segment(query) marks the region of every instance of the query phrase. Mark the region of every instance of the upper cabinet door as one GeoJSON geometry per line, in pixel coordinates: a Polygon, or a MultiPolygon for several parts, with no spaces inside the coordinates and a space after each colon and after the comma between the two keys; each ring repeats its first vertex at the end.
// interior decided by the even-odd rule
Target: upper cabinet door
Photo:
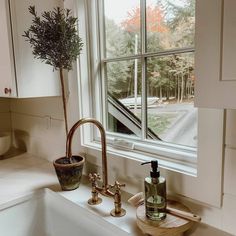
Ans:
{"type": "Polygon", "coordinates": [[[53,67],[42,62],[38,59],[35,59],[32,53],[32,49],[29,44],[22,35],[30,26],[32,21],[32,15],[29,13],[28,8],[30,5],[35,6],[38,13],[39,14],[44,11],[51,10],[58,6],[63,7],[63,1],[61,0],[10,0],[10,5],[12,24],[13,43],[14,47],[15,62],[16,76],[18,95],[19,98],[34,97],[56,96],[60,95],[60,84],[59,75],[58,71],[53,70],[53,67]]]}
{"type": "Polygon", "coordinates": [[[196,17],[196,80],[195,103],[196,107],[223,108],[227,108],[236,109],[236,13],[235,15],[236,4],[236,0],[197,0],[196,17]]]}
{"type": "Polygon", "coordinates": [[[7,0],[1,0],[0,3],[0,96],[3,97],[11,97],[16,95],[15,86],[14,64],[13,57],[12,46],[11,31],[8,29],[12,28],[10,26],[9,6],[7,0]]]}

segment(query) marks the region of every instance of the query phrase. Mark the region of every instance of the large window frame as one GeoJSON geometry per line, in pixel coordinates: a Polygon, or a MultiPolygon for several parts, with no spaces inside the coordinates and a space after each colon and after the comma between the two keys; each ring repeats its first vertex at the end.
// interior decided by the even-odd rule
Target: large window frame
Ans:
{"type": "MultiPolygon", "coordinates": [[[[109,160],[117,157],[121,158],[116,160],[118,164],[121,159],[126,159],[134,163],[154,158],[158,159],[162,170],[165,175],[173,180],[174,187],[171,191],[218,207],[221,205],[222,189],[222,163],[224,126],[224,114],[222,110],[217,110],[199,109],[199,125],[198,134],[199,140],[198,147],[198,151],[191,149],[190,150],[173,147],[172,153],[169,145],[161,144],[163,146],[151,145],[147,148],[153,148],[153,152],[148,152],[144,144],[134,140],[134,151],[117,150],[111,146],[108,148],[109,160]],[[209,176],[209,163],[212,163],[211,168],[209,176]],[[157,149],[159,153],[154,155],[157,149]],[[208,190],[211,185],[211,191],[208,190]],[[214,156],[214,161],[211,160],[214,156]]],[[[99,80],[102,72],[100,63],[101,53],[98,46],[101,39],[98,33],[99,28],[97,10],[98,12],[98,1],[77,0],[76,8],[78,9],[79,23],[80,34],[85,44],[83,53],[80,57],[78,64],[80,115],[82,117],[94,116],[105,124],[106,120],[103,115],[101,108],[106,106],[105,102],[105,96],[102,90],[104,89],[104,81],[99,80]],[[99,97],[103,99],[95,99],[99,97]]],[[[99,140],[95,138],[97,133],[93,128],[86,126],[81,129],[81,144],[86,150],[87,156],[92,160],[96,160],[95,156],[101,154],[99,140]]],[[[108,143],[112,141],[114,137],[108,133],[107,137],[108,143]]]]}
{"type": "MultiPolygon", "coordinates": [[[[119,133],[107,132],[108,142],[111,146],[113,141],[118,138],[127,141],[132,142],[134,146],[134,150],[141,152],[148,153],[152,155],[158,154],[157,158],[166,159],[172,159],[172,162],[178,163],[181,162],[186,166],[193,167],[189,174],[196,175],[197,159],[197,148],[159,141],[152,141],[147,139],[147,128],[148,130],[147,120],[147,59],[153,57],[171,56],[177,54],[192,53],[195,51],[194,47],[184,48],[178,48],[167,50],[152,52],[147,52],[147,43],[146,20],[146,0],[140,0],[141,30],[140,34],[141,38],[141,52],[134,55],[117,57],[115,58],[106,58],[106,53],[105,44],[106,40],[105,31],[105,16],[103,0],[96,2],[96,7],[98,15],[96,17],[97,21],[96,30],[98,32],[97,36],[99,39],[96,43],[95,47],[99,47],[98,56],[100,58],[99,69],[101,73],[99,78],[100,82],[100,90],[102,94],[102,106],[103,110],[95,117],[99,117],[102,119],[104,126],[108,127],[107,114],[108,114],[107,97],[107,85],[106,87],[107,80],[105,70],[107,62],[108,63],[137,59],[141,61],[142,75],[141,73],[142,81],[142,92],[141,121],[142,119],[141,137],[137,138],[120,134],[119,133]]],[[[96,136],[94,140],[99,140],[96,136]]],[[[93,104],[97,104],[95,100],[93,104]]]]}

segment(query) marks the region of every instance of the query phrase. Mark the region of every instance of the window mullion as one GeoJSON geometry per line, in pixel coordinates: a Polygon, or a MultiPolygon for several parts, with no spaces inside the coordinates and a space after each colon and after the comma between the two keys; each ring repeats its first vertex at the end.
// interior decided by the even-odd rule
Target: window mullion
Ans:
{"type": "Polygon", "coordinates": [[[101,118],[102,120],[102,122],[106,129],[107,129],[108,125],[107,116],[106,114],[108,114],[107,93],[107,89],[106,82],[107,84],[106,69],[106,63],[103,63],[103,60],[106,56],[106,42],[105,23],[105,17],[104,4],[104,0],[98,0],[97,2],[99,14],[99,20],[98,18],[99,25],[98,23],[99,29],[99,33],[100,38],[98,46],[99,44],[100,46],[100,64],[99,62],[100,70],[100,79],[102,94],[101,92],[102,110],[103,110],[101,118]]]}
{"type": "Polygon", "coordinates": [[[146,52],[146,0],[140,0],[140,5],[141,25],[141,55],[142,55],[141,61],[142,75],[141,73],[142,81],[142,140],[145,140],[147,137],[147,89],[146,72],[146,68],[147,62],[146,57],[143,56],[146,52]]]}
{"type": "Polygon", "coordinates": [[[146,77],[146,58],[142,58],[141,62],[142,66],[142,140],[145,140],[147,137],[147,94],[146,77]]]}

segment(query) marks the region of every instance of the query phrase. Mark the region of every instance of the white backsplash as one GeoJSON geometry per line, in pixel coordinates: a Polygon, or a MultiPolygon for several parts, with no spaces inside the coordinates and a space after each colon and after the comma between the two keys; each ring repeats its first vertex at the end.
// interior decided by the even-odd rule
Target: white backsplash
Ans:
{"type": "Polygon", "coordinates": [[[10,107],[10,100],[8,99],[0,99],[0,131],[10,131],[11,129],[11,124],[10,107]]]}
{"type": "Polygon", "coordinates": [[[66,154],[65,151],[66,136],[64,126],[61,98],[41,98],[39,99],[21,99],[19,100],[15,99],[11,101],[11,108],[12,126],[15,137],[15,145],[21,149],[26,149],[30,153],[43,158],[51,161],[66,154]]]}

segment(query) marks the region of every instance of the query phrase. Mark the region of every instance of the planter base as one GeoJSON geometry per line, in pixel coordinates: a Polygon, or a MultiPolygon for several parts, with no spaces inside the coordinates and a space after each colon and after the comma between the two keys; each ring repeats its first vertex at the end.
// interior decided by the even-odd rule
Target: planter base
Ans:
{"type": "Polygon", "coordinates": [[[85,161],[84,157],[80,156],[72,156],[72,163],[69,162],[69,158],[65,157],[62,157],[54,161],[53,163],[59,182],[63,191],[68,191],[76,189],[79,187],[82,175],[84,162],[85,161]]]}

